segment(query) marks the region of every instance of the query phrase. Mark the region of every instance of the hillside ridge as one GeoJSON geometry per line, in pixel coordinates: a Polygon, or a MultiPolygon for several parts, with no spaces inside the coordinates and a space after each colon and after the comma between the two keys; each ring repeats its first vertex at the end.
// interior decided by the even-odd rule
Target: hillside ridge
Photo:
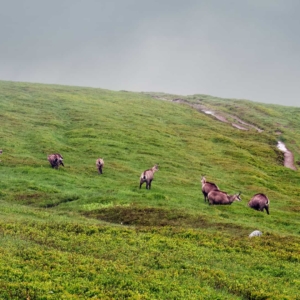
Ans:
{"type": "Polygon", "coordinates": [[[198,95],[183,97],[176,95],[163,95],[168,101],[153,98],[151,94],[77,87],[9,82],[0,81],[0,147],[3,151],[0,164],[0,298],[7,299],[208,299],[297,299],[299,290],[300,234],[299,206],[300,202],[299,172],[284,167],[284,153],[276,146],[279,140],[299,159],[300,113],[298,109],[198,95]],[[204,199],[201,189],[201,175],[229,194],[240,193],[241,200],[230,205],[209,205],[204,199]],[[270,214],[257,211],[246,205],[256,193],[266,194],[270,202],[270,214]],[[149,190],[139,186],[141,173],[156,164],[160,165],[149,190]],[[189,105],[171,100],[185,99],[193,104],[201,104],[210,111],[226,116],[228,123],[221,122],[189,105]],[[63,155],[63,165],[56,169],[51,166],[46,156],[54,153],[63,155]],[[233,116],[264,131],[259,132],[251,126],[248,130],[238,130],[229,123],[235,123],[233,116]],[[106,161],[100,174],[95,160],[100,157],[106,161]],[[249,239],[249,234],[258,229],[263,234],[249,239]]]}

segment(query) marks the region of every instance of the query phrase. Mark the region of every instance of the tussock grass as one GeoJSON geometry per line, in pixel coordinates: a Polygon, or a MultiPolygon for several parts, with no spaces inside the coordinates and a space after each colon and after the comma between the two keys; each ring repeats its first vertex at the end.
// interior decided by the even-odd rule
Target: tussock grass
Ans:
{"type": "Polygon", "coordinates": [[[119,92],[97,89],[0,81],[0,131],[2,155],[0,165],[0,279],[0,296],[5,299],[54,299],[67,298],[126,299],[296,299],[299,288],[299,198],[300,194],[299,173],[283,167],[283,155],[276,147],[277,140],[281,138],[294,153],[295,158],[300,157],[298,141],[300,117],[299,109],[272,105],[259,104],[248,101],[224,99],[201,95],[186,97],[164,94],[119,92]],[[264,130],[261,134],[254,130],[240,131],[207,115],[200,113],[188,105],[167,101],[181,97],[185,100],[234,115],[264,130]],[[228,206],[208,206],[204,201],[200,186],[201,174],[230,194],[242,191],[242,201],[228,206]],[[270,216],[247,208],[247,203],[256,192],[266,193],[271,201],[270,216]],[[142,171],[151,167],[159,163],[159,170],[155,175],[151,190],[139,189],[139,177],[142,171]],[[57,151],[63,155],[65,166],[56,170],[51,169],[46,156],[57,151]],[[98,175],[95,164],[97,157],[104,157],[105,164],[102,175],[98,175]],[[263,232],[262,238],[248,239],[248,234],[257,228],[263,232]]]}

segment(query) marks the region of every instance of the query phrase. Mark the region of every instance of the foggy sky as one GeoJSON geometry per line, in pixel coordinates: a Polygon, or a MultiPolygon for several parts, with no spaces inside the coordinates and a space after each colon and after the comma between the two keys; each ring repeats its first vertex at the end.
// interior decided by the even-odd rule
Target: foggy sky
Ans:
{"type": "Polygon", "coordinates": [[[300,0],[108,0],[0,0],[0,80],[6,80],[96,87],[113,90],[148,91],[163,92],[184,95],[205,94],[226,98],[246,99],[261,102],[296,106],[300,107],[300,58],[300,0]]]}

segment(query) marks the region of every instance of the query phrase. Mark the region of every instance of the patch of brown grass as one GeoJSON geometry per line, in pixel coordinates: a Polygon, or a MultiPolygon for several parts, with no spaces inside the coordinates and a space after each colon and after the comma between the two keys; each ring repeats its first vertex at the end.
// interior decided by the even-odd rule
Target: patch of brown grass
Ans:
{"type": "Polygon", "coordinates": [[[131,206],[117,206],[90,211],[81,213],[88,218],[93,218],[107,222],[117,224],[133,226],[145,226],[162,227],[164,226],[181,227],[199,229],[208,229],[232,232],[236,235],[244,235],[249,232],[249,228],[245,228],[231,223],[226,223],[214,222],[205,218],[206,217],[191,214],[178,210],[171,210],[153,207],[141,207],[133,205],[131,206]]]}

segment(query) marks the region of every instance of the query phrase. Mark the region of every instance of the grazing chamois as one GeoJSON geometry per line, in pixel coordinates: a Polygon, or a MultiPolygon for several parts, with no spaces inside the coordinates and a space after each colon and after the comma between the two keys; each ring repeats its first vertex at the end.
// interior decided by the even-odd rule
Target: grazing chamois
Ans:
{"type": "Polygon", "coordinates": [[[159,170],[157,164],[156,164],[150,169],[146,170],[141,174],[140,181],[140,188],[145,181],[146,183],[146,189],[151,189],[151,185],[153,178],[155,172],[159,170]]]}
{"type": "Polygon", "coordinates": [[[268,198],[265,194],[261,193],[257,193],[259,194],[255,194],[252,198],[248,203],[248,205],[249,207],[259,211],[263,211],[265,209],[268,215],[269,213],[269,206],[270,202],[268,198]]]}
{"type": "Polygon", "coordinates": [[[59,169],[57,168],[61,165],[64,166],[63,161],[63,157],[58,153],[54,154],[52,154],[48,155],[48,160],[52,168],[59,169]]]}
{"type": "MultiPolygon", "coordinates": [[[[4,153],[3,152],[0,148],[0,154],[4,153]]],[[[0,161],[1,161],[1,160],[0,159],[0,161]]]]}
{"type": "Polygon", "coordinates": [[[96,161],[96,166],[98,170],[99,174],[103,174],[102,167],[103,169],[104,164],[104,160],[102,158],[98,158],[96,161]]]}
{"type": "Polygon", "coordinates": [[[210,192],[214,190],[219,190],[218,186],[215,184],[211,182],[207,182],[205,177],[203,175],[201,179],[202,188],[202,192],[204,196],[204,200],[206,203],[207,197],[209,193],[210,192]]]}
{"type": "Polygon", "coordinates": [[[229,195],[225,192],[216,190],[214,191],[209,192],[208,197],[209,205],[230,205],[235,201],[241,201],[241,197],[240,196],[241,192],[239,192],[238,194],[230,195],[229,195]]]}

